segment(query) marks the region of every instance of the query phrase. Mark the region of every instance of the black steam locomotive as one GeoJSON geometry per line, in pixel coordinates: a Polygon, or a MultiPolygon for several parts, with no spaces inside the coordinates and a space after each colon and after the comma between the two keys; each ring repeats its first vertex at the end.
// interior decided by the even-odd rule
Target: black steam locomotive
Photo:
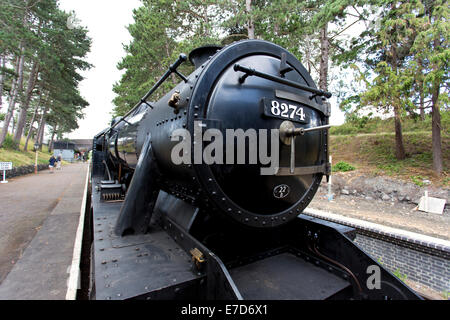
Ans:
{"type": "Polygon", "coordinates": [[[189,55],[189,59],[195,66],[195,71],[186,77],[177,69],[187,58],[183,53],[155,85],[128,114],[118,119],[94,138],[91,184],[92,188],[91,205],[92,233],[90,298],[97,299],[352,299],[418,299],[417,295],[354,244],[355,229],[310,217],[302,213],[314,196],[323,177],[331,174],[328,159],[328,123],[330,108],[326,100],[332,94],[317,89],[311,77],[299,61],[282,47],[261,40],[244,40],[224,47],[208,46],[195,49],[189,55]],[[157,102],[148,101],[150,96],[174,72],[182,81],[157,102]]]}

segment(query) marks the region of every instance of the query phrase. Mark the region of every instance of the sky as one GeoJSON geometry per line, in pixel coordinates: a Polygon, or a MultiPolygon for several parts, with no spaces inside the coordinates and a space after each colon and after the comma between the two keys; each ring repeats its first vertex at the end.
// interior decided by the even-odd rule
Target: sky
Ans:
{"type": "MultiPolygon", "coordinates": [[[[81,73],[85,79],[80,82],[80,91],[83,98],[89,102],[89,106],[84,109],[85,118],[78,121],[79,128],[66,136],[72,139],[89,139],[108,126],[111,119],[111,113],[114,107],[112,101],[115,96],[112,90],[113,84],[119,81],[123,72],[117,69],[116,65],[126,53],[123,48],[123,44],[130,44],[131,37],[126,28],[129,24],[133,23],[132,10],[141,4],[139,0],[60,0],[60,8],[68,12],[74,11],[79,24],[87,28],[89,36],[92,40],[91,50],[87,57],[88,62],[94,65],[91,69],[81,73]]],[[[344,116],[338,107],[335,98],[331,98],[332,111],[330,119],[331,124],[338,125],[344,123],[344,116]]]]}
{"type": "Polygon", "coordinates": [[[111,113],[114,107],[112,101],[115,96],[112,89],[114,83],[119,81],[123,72],[117,69],[116,64],[126,55],[122,45],[131,42],[131,37],[126,27],[133,22],[132,10],[140,6],[140,1],[136,0],[60,0],[60,8],[67,12],[74,11],[79,24],[87,28],[89,36],[92,40],[91,50],[87,57],[88,62],[93,65],[92,69],[81,73],[85,79],[79,83],[80,94],[90,103],[84,111],[86,117],[78,122],[80,128],[70,133],[67,137],[73,139],[89,139],[108,126],[111,119],[111,113]]]}

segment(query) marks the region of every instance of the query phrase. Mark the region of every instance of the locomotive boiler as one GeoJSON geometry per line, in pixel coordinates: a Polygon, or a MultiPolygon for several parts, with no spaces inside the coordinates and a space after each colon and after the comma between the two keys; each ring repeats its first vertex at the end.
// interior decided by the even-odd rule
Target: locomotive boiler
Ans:
{"type": "Polygon", "coordinates": [[[114,120],[111,125],[94,138],[92,169],[92,266],[90,296],[96,299],[124,299],[128,298],[167,299],[197,298],[202,299],[414,299],[419,297],[354,244],[355,229],[306,216],[302,213],[314,196],[323,177],[331,174],[328,159],[328,134],[331,93],[317,89],[311,77],[299,61],[285,49],[268,41],[244,40],[222,47],[208,46],[197,48],[188,55],[196,69],[187,77],[177,69],[188,58],[183,54],[126,116],[114,120]],[[180,78],[180,83],[155,103],[149,100],[151,96],[173,72],[180,78]],[[379,273],[376,278],[371,272],[375,268],[379,273]]]}

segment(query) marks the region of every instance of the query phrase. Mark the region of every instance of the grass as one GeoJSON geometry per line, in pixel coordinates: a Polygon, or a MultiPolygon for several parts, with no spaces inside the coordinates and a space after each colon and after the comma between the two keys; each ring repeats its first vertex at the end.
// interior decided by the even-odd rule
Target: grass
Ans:
{"type": "Polygon", "coordinates": [[[434,185],[441,186],[450,186],[449,168],[450,158],[450,134],[442,130],[442,145],[444,172],[441,176],[437,176],[432,169],[431,132],[404,132],[403,137],[406,154],[406,159],[402,160],[397,160],[395,156],[395,137],[393,133],[389,133],[349,135],[330,135],[330,153],[333,157],[333,163],[345,162],[357,168],[357,170],[364,171],[374,175],[386,175],[412,182],[420,186],[423,186],[423,180],[430,180],[434,185]]]}
{"type": "MultiPolygon", "coordinates": [[[[34,141],[30,140],[28,146],[26,153],[23,149],[25,142],[25,138],[22,138],[20,144],[20,150],[12,149],[10,143],[1,148],[0,149],[0,162],[12,162],[14,167],[22,166],[27,165],[35,165],[35,151],[33,150],[34,146],[34,141]]],[[[38,164],[48,164],[48,161],[51,155],[48,151],[48,147],[44,145],[42,147],[42,151],[38,151],[38,164]]]]}

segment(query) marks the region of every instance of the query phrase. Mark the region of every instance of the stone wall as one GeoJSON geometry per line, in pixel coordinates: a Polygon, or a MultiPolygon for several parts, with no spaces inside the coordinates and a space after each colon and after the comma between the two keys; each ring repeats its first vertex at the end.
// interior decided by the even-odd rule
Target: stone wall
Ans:
{"type": "Polygon", "coordinates": [[[404,246],[401,241],[388,241],[375,238],[364,234],[358,233],[355,242],[359,246],[376,260],[380,261],[385,268],[392,272],[398,271],[402,274],[406,275],[408,279],[415,281],[431,288],[441,293],[446,292],[450,292],[450,261],[448,255],[443,252],[441,253],[437,250],[426,253],[420,248],[413,248],[415,245],[404,246]]]}
{"type": "MultiPolygon", "coordinates": [[[[12,170],[7,170],[6,173],[6,179],[24,175],[34,173],[35,169],[35,165],[29,165],[27,166],[23,166],[15,167],[14,166],[12,170]]],[[[39,164],[38,167],[38,171],[42,171],[43,170],[48,169],[48,164],[39,164]]],[[[0,171],[0,175],[1,175],[0,179],[3,179],[3,171],[0,171]]]]}

